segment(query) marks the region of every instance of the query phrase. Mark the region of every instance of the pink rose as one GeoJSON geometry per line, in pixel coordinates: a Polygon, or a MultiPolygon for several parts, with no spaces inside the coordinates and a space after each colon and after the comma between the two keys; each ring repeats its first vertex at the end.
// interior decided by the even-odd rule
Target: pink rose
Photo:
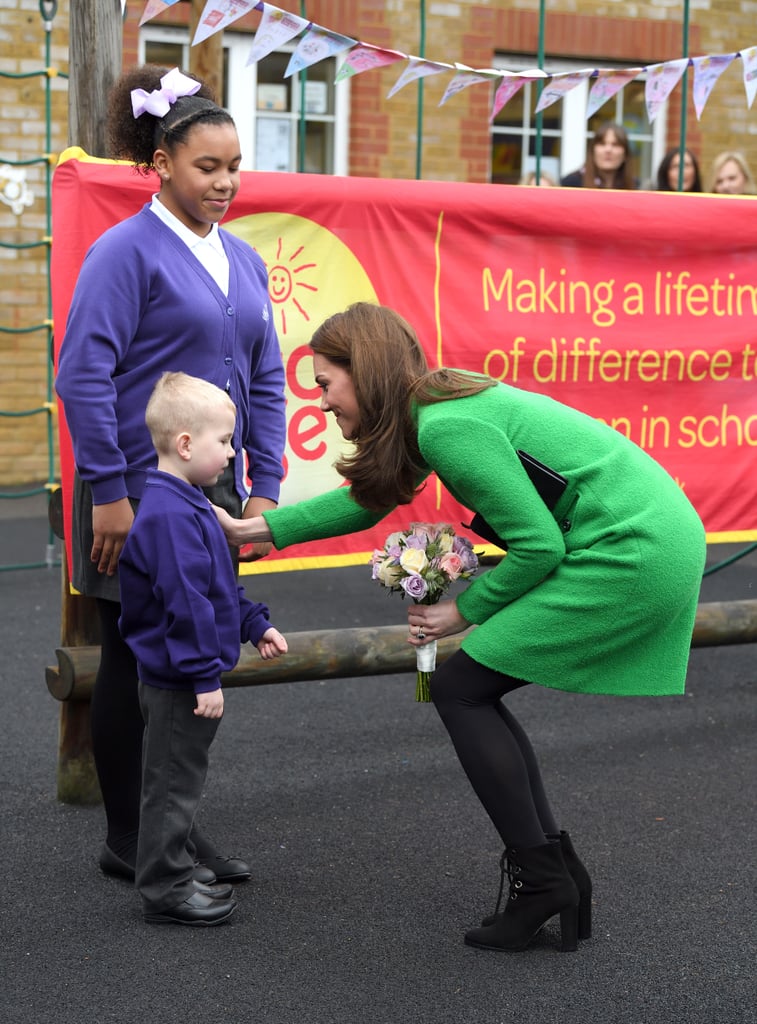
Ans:
{"type": "Polygon", "coordinates": [[[464,567],[463,561],[457,553],[451,551],[444,554],[439,560],[439,569],[448,576],[451,581],[457,580],[463,571],[464,567]]]}

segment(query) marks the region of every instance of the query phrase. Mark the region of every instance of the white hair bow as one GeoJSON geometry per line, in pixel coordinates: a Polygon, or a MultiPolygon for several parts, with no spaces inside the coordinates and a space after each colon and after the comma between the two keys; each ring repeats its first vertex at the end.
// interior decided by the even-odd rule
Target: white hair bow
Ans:
{"type": "Polygon", "coordinates": [[[161,117],[165,115],[178,98],[195,94],[201,87],[201,83],[181,73],[178,68],[174,68],[161,78],[161,88],[153,90],[149,93],[142,89],[136,89],[131,91],[133,115],[137,118],[146,112],[152,113],[156,116],[161,117]]]}

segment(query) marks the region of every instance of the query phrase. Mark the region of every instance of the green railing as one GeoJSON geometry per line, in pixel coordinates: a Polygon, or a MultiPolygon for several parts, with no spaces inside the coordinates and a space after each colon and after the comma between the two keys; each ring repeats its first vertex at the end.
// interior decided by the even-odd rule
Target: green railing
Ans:
{"type": "MultiPolygon", "coordinates": [[[[0,248],[14,250],[44,248],[46,256],[46,318],[40,323],[18,328],[0,325],[0,333],[21,335],[44,331],[46,339],[45,352],[46,385],[44,397],[36,407],[17,411],[0,410],[0,417],[21,418],[44,416],[46,421],[47,453],[47,478],[45,483],[32,489],[7,492],[0,491],[0,500],[16,500],[51,492],[59,487],[55,475],[55,451],[54,438],[56,410],[53,389],[54,374],[53,363],[53,330],[50,279],[50,265],[52,234],[51,217],[51,193],[52,173],[57,157],[52,151],[52,125],[51,82],[54,77],[68,77],[50,66],[51,34],[58,3],[40,0],[39,6],[45,38],[45,66],[38,70],[22,73],[0,72],[0,78],[14,79],[45,78],[45,151],[37,157],[25,160],[12,160],[0,154],[0,162],[13,167],[43,165],[45,169],[45,234],[40,240],[24,243],[13,243],[0,237],[0,248]]],[[[37,562],[6,565],[0,565],[0,571],[47,567],[57,565],[55,536],[50,526],[43,560],[37,562]]]]}

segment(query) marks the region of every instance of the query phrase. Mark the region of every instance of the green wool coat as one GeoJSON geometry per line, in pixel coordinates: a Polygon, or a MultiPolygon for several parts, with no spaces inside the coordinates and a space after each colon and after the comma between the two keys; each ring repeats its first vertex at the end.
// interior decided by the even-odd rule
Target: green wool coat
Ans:
{"type": "MultiPolygon", "coordinates": [[[[475,577],[456,600],[461,615],[478,626],[463,639],[462,647],[470,657],[487,667],[540,685],[570,691],[623,695],[671,695],[683,692],[705,555],[705,533],[699,517],[675,481],[644,451],[606,424],[546,397],[501,384],[480,394],[416,408],[419,448],[428,467],[462,505],[479,513],[508,545],[508,553],[496,567],[475,577]],[[515,453],[520,448],[566,477],[569,483],[553,512],[549,512],[515,453]]],[[[353,532],[370,527],[383,517],[357,506],[346,487],[300,503],[264,513],[276,547],[353,532]]]]}

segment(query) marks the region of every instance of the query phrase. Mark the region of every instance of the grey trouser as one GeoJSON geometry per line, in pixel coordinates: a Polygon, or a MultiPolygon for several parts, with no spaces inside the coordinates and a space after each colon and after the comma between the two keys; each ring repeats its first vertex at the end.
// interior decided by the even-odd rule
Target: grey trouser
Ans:
{"type": "Polygon", "coordinates": [[[195,892],[192,880],[194,864],[187,845],[207,775],[209,750],[221,720],[195,716],[196,699],[193,690],[169,690],[139,683],[139,700],[145,724],[143,747],[143,770],[139,836],[136,866],[136,886],[142,898],[145,911],[160,913],[181,903],[195,892]]]}

